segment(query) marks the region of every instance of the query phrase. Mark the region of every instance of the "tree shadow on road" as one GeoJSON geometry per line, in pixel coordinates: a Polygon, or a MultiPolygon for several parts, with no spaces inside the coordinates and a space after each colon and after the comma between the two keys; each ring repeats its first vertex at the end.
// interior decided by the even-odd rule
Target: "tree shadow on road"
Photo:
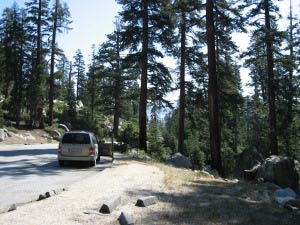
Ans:
{"type": "Polygon", "coordinates": [[[65,172],[95,171],[102,171],[105,169],[110,168],[114,166],[111,162],[111,160],[103,159],[99,162],[98,162],[96,167],[90,167],[87,163],[81,162],[76,162],[68,163],[67,166],[61,167],[58,164],[56,156],[57,152],[56,149],[27,149],[29,150],[0,151],[0,156],[8,159],[0,161],[0,177],[10,177],[13,179],[23,179],[27,176],[35,175],[42,176],[47,176],[58,175],[65,172]],[[14,159],[18,157],[23,158],[19,160],[14,159]]]}

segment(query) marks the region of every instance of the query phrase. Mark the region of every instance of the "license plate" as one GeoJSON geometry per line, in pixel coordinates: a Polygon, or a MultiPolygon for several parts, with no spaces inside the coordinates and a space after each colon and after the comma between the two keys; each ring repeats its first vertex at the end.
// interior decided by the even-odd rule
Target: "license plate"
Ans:
{"type": "Polygon", "coordinates": [[[77,155],[81,153],[81,149],[69,149],[69,153],[73,155],[77,155]]]}

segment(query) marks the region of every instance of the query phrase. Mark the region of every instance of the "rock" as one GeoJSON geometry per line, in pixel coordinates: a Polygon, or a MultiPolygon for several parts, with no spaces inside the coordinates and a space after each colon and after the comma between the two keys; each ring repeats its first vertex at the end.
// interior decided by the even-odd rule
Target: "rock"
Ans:
{"type": "Polygon", "coordinates": [[[8,137],[13,137],[14,135],[14,133],[13,132],[9,132],[7,133],[8,137]]]}
{"type": "Polygon", "coordinates": [[[261,196],[261,200],[266,203],[271,203],[272,202],[272,198],[267,190],[264,190],[261,196]]]}
{"type": "Polygon", "coordinates": [[[45,195],[46,198],[49,198],[54,195],[54,192],[46,192],[45,195]]]}
{"type": "Polygon", "coordinates": [[[155,196],[147,196],[149,197],[144,197],[137,200],[136,206],[142,207],[146,207],[150,205],[152,205],[156,203],[157,199],[155,196]]]}
{"type": "Polygon", "coordinates": [[[180,153],[178,153],[174,154],[175,155],[169,157],[168,159],[167,157],[166,163],[171,164],[176,167],[185,168],[192,168],[192,164],[189,158],[185,156],[180,153]]]}
{"type": "Polygon", "coordinates": [[[291,197],[275,197],[276,202],[281,205],[284,205],[290,201],[295,200],[295,198],[291,197]]]}
{"type": "Polygon", "coordinates": [[[263,183],[264,181],[264,179],[263,178],[259,178],[255,181],[257,181],[257,183],[263,183]]]}
{"type": "Polygon", "coordinates": [[[8,138],[8,137],[7,133],[3,130],[5,129],[0,129],[0,142],[1,142],[8,138]]]}
{"type": "Polygon", "coordinates": [[[264,159],[262,155],[257,149],[246,149],[246,150],[239,154],[235,156],[235,167],[234,171],[237,176],[240,177],[244,177],[244,171],[253,169],[256,165],[261,164],[264,160],[264,159]]]}
{"type": "Polygon", "coordinates": [[[59,194],[63,192],[64,190],[62,187],[61,189],[57,189],[53,190],[54,194],[58,195],[59,194]]]}
{"type": "Polygon", "coordinates": [[[282,187],[289,187],[296,191],[299,190],[299,175],[296,170],[294,161],[290,158],[286,157],[278,156],[273,155],[265,160],[262,165],[258,170],[256,176],[257,179],[261,177],[262,178],[266,181],[268,181],[276,184],[282,187]]]}
{"type": "Polygon", "coordinates": [[[49,136],[48,134],[42,134],[41,137],[46,138],[50,137],[49,136]]]}
{"type": "Polygon", "coordinates": [[[34,136],[33,137],[31,133],[25,133],[24,136],[25,136],[25,140],[35,140],[36,138],[34,136]]]}
{"type": "Polygon", "coordinates": [[[55,130],[51,130],[50,133],[51,136],[56,137],[61,137],[61,133],[59,131],[55,130]]]}
{"type": "Polygon", "coordinates": [[[66,126],[68,125],[63,124],[59,124],[58,127],[64,129],[65,132],[68,132],[69,130],[70,129],[66,126]]]}
{"type": "Polygon", "coordinates": [[[295,211],[300,209],[299,208],[292,206],[288,204],[284,204],[284,206],[283,207],[291,211],[295,211]]]}
{"type": "Polygon", "coordinates": [[[105,214],[109,214],[115,209],[122,203],[121,196],[117,196],[110,199],[110,200],[103,204],[99,211],[101,213],[105,214]]]}
{"type": "Polygon", "coordinates": [[[13,204],[8,208],[8,212],[9,212],[13,211],[17,209],[17,206],[14,204],[13,204]]]}
{"type": "Polygon", "coordinates": [[[8,134],[8,130],[5,128],[3,128],[3,131],[8,134]]]}
{"type": "Polygon", "coordinates": [[[256,164],[258,165],[252,166],[254,167],[249,170],[244,170],[244,178],[247,180],[254,180],[258,171],[261,166],[261,163],[256,164]]]}
{"type": "Polygon", "coordinates": [[[203,171],[200,172],[201,174],[202,175],[209,178],[214,178],[214,176],[208,172],[203,170],[203,171]]]}
{"type": "Polygon", "coordinates": [[[300,208],[300,200],[298,199],[294,199],[289,201],[286,203],[294,207],[300,208]]]}
{"type": "Polygon", "coordinates": [[[38,198],[38,201],[46,199],[46,196],[42,194],[40,194],[38,198]]]}
{"type": "Polygon", "coordinates": [[[281,187],[273,183],[269,182],[265,182],[263,185],[269,189],[273,190],[277,190],[282,188],[281,187]]]}
{"type": "Polygon", "coordinates": [[[274,195],[276,202],[280,204],[281,205],[287,204],[288,202],[296,200],[295,198],[297,197],[296,193],[290,188],[286,188],[284,189],[280,189],[274,192],[274,195]]]}
{"type": "Polygon", "coordinates": [[[121,225],[133,225],[134,223],[131,216],[127,213],[126,212],[122,212],[119,218],[119,221],[121,225]]]}
{"type": "Polygon", "coordinates": [[[289,197],[296,198],[297,196],[295,192],[290,188],[286,188],[284,189],[280,189],[274,192],[274,196],[277,197],[289,197]]]}

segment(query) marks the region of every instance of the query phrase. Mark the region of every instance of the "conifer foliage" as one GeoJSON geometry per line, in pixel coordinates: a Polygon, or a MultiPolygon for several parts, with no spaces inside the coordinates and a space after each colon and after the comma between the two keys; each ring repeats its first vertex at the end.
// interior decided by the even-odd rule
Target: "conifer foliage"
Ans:
{"type": "Polygon", "coordinates": [[[24,125],[43,128],[46,122],[51,126],[55,122],[68,123],[73,129],[82,129],[94,131],[100,139],[105,138],[124,142],[131,147],[138,147],[158,159],[163,160],[172,154],[179,152],[190,158],[194,168],[203,168],[207,163],[222,176],[230,175],[235,169],[235,155],[249,149],[255,148],[266,157],[272,154],[289,156],[300,160],[299,141],[299,91],[300,19],[293,7],[293,1],[285,0],[291,5],[288,19],[280,16],[276,0],[247,0],[243,1],[215,0],[115,0],[122,7],[114,24],[114,28],[103,43],[95,43],[92,48],[90,61],[84,58],[83,49],[77,49],[73,58],[67,58],[57,41],[57,37],[71,28],[71,15],[65,0],[27,0],[23,9],[15,3],[10,7],[4,9],[0,18],[0,124],[2,128],[9,119],[17,127],[24,125]],[[241,81],[242,72],[241,67],[249,68],[251,93],[243,97],[241,81]],[[249,45],[244,52],[239,52],[239,39],[235,44],[234,37],[242,33],[247,34],[249,38],[249,45]],[[167,96],[178,96],[178,99],[172,102],[167,96]],[[287,24],[283,30],[279,24],[287,24]]]}

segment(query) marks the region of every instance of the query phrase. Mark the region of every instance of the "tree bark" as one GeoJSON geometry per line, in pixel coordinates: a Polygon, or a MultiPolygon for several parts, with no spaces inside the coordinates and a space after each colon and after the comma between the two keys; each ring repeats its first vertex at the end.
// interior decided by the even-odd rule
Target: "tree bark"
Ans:
{"type": "MultiPolygon", "coordinates": [[[[114,137],[118,137],[119,128],[120,112],[120,102],[121,84],[120,63],[120,35],[119,30],[116,31],[117,37],[117,46],[116,50],[117,56],[116,54],[117,60],[116,76],[115,91],[115,97],[114,95],[115,101],[114,114],[113,129],[114,137]]],[[[117,29],[119,29],[118,26],[117,29]]]]}
{"type": "Polygon", "coordinates": [[[54,97],[54,70],[55,64],[56,44],[56,40],[57,22],[57,12],[58,8],[59,0],[56,0],[55,5],[54,17],[53,26],[52,36],[51,49],[51,57],[50,74],[50,78],[49,97],[49,111],[48,113],[49,117],[49,121],[48,125],[51,126],[52,126],[53,122],[53,115],[54,97]]]}
{"type": "Polygon", "coordinates": [[[271,153],[274,155],[278,155],[277,129],[276,116],[276,106],[274,80],[274,74],[273,67],[274,69],[273,48],[273,37],[270,23],[269,0],[264,0],[265,14],[266,36],[266,41],[267,61],[268,83],[268,92],[269,114],[269,130],[270,128],[269,136],[271,153]]]}
{"type": "Polygon", "coordinates": [[[184,154],[184,145],[185,125],[185,76],[185,72],[186,42],[186,16],[184,10],[185,9],[182,9],[181,22],[181,26],[180,30],[181,34],[181,53],[180,58],[181,56],[180,73],[180,91],[179,112],[179,122],[178,141],[178,151],[182,154],[184,154]]]}
{"type": "Polygon", "coordinates": [[[284,131],[285,135],[284,136],[285,140],[286,152],[287,156],[291,156],[291,145],[290,141],[291,135],[291,127],[293,120],[293,98],[295,93],[293,83],[294,62],[294,50],[293,45],[294,41],[293,34],[293,20],[292,5],[292,1],[290,0],[290,21],[289,40],[289,44],[290,58],[291,62],[289,68],[288,93],[289,91],[287,99],[288,100],[287,111],[288,112],[286,116],[286,130],[284,131]]]}
{"type": "Polygon", "coordinates": [[[219,118],[219,113],[218,90],[218,83],[216,69],[216,61],[215,38],[214,15],[214,0],[207,0],[206,7],[206,23],[207,35],[208,57],[208,65],[209,85],[208,90],[209,112],[209,119],[210,139],[211,165],[212,169],[216,169],[222,177],[224,173],[222,165],[221,156],[221,151],[220,147],[221,143],[221,134],[219,118]]]}
{"type": "Polygon", "coordinates": [[[37,84],[39,87],[39,92],[41,93],[37,93],[39,97],[38,101],[38,105],[36,111],[37,115],[37,119],[39,122],[39,128],[42,129],[44,128],[44,122],[43,113],[44,103],[43,94],[41,89],[42,83],[42,72],[43,74],[42,65],[42,0],[39,0],[38,20],[37,23],[37,53],[36,64],[36,68],[37,84]]]}
{"type": "Polygon", "coordinates": [[[139,124],[139,145],[140,149],[143,149],[146,153],[147,151],[147,98],[147,87],[148,65],[148,19],[149,21],[148,14],[148,0],[144,0],[142,1],[143,7],[143,28],[142,55],[142,63],[141,61],[142,67],[141,82],[140,93],[139,124]]]}

